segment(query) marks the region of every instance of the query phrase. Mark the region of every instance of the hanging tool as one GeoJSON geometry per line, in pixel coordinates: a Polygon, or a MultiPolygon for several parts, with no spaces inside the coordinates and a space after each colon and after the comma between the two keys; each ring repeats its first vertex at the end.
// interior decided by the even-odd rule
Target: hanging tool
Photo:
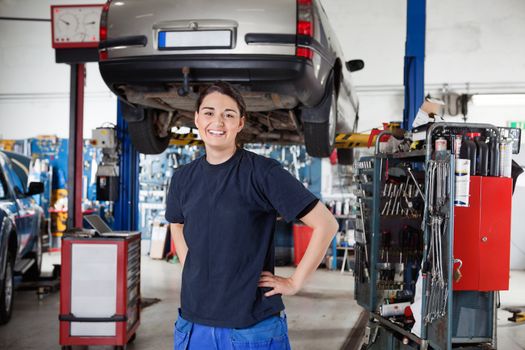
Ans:
{"type": "Polygon", "coordinates": [[[358,198],[359,209],[360,209],[363,238],[364,248],[364,252],[365,258],[363,272],[364,270],[364,277],[367,282],[369,279],[369,262],[367,248],[367,242],[365,224],[364,213],[362,199],[358,198]]]}
{"type": "Polygon", "coordinates": [[[430,160],[428,164],[427,174],[428,178],[428,203],[429,217],[430,245],[426,259],[430,264],[430,282],[427,292],[428,298],[425,313],[425,323],[430,323],[446,315],[446,311],[448,294],[448,284],[445,278],[444,268],[443,243],[444,238],[448,230],[447,203],[450,200],[448,191],[449,185],[449,172],[450,170],[448,161],[438,160],[434,161],[430,160]]]}

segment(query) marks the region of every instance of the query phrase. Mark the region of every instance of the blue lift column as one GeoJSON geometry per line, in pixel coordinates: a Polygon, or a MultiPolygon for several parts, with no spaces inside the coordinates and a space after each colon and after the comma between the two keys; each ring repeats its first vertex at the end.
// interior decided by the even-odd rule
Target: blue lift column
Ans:
{"type": "Polygon", "coordinates": [[[403,119],[403,127],[406,131],[410,129],[415,118],[419,108],[422,104],[424,99],[424,70],[425,48],[426,18],[426,0],[407,0],[407,26],[404,65],[404,81],[405,101],[403,119]]]}
{"type": "Polygon", "coordinates": [[[114,220],[113,230],[135,231],[138,230],[139,210],[139,155],[132,144],[127,131],[127,123],[122,116],[121,103],[119,100],[117,106],[117,133],[121,147],[121,154],[119,168],[120,181],[119,182],[119,198],[114,204],[114,220]]]}

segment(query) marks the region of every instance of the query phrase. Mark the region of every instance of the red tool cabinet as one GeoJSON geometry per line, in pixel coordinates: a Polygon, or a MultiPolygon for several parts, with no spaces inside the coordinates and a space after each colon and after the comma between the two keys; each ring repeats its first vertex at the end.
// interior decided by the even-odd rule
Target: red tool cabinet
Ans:
{"type": "MultiPolygon", "coordinates": [[[[508,290],[509,282],[510,256],[511,207],[512,187],[512,179],[503,177],[490,177],[470,176],[470,207],[454,207],[454,259],[461,259],[462,265],[460,271],[462,275],[458,282],[454,281],[453,290],[487,291],[508,290]]],[[[455,263],[454,269],[459,268],[459,263],[455,263]]]]}
{"type": "Polygon", "coordinates": [[[312,236],[313,230],[309,227],[305,225],[298,224],[294,224],[293,227],[294,254],[294,265],[297,266],[303,258],[312,236]]]}
{"type": "Polygon", "coordinates": [[[134,335],[139,325],[140,317],[140,232],[130,232],[109,236],[97,237],[82,235],[64,237],[62,244],[62,257],[60,301],[60,344],[65,348],[74,345],[111,345],[123,348],[134,335]]]}

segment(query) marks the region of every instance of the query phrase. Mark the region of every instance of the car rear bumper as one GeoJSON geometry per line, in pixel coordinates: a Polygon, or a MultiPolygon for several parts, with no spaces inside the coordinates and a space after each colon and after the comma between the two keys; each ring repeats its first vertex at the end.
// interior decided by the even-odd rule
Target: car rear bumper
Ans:
{"type": "Polygon", "coordinates": [[[169,83],[182,83],[184,79],[182,71],[183,67],[190,68],[189,79],[190,84],[201,83],[208,83],[221,80],[236,84],[248,85],[252,91],[274,92],[287,95],[296,96],[303,105],[310,107],[317,105],[323,97],[324,89],[311,62],[302,58],[291,56],[278,56],[270,55],[266,56],[234,55],[164,55],[160,56],[134,57],[123,59],[111,59],[99,62],[100,72],[106,83],[113,91],[117,92],[116,86],[122,85],[151,86],[169,83]]]}

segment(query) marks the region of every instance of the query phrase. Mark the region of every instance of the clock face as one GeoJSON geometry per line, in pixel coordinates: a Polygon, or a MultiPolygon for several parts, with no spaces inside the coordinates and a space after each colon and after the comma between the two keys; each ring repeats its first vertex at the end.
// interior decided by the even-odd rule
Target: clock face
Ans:
{"type": "Polygon", "coordinates": [[[52,21],[53,39],[52,46],[55,48],[70,48],[97,47],[99,40],[99,30],[102,5],[79,5],[77,6],[52,6],[52,21]]]}

